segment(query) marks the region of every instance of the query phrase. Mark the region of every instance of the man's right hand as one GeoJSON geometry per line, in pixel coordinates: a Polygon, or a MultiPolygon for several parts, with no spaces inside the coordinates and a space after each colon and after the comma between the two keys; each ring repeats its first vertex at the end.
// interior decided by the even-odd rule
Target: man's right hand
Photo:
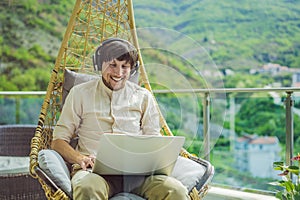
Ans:
{"type": "Polygon", "coordinates": [[[83,155],[82,154],[78,160],[78,164],[80,164],[80,165],[83,170],[87,170],[88,167],[93,167],[94,165],[95,160],[95,156],[93,155],[85,156],[83,155]]]}
{"type": "Polygon", "coordinates": [[[55,140],[53,140],[51,146],[53,150],[55,150],[62,155],[63,158],[68,162],[74,164],[80,165],[80,166],[83,170],[87,170],[88,167],[93,167],[95,160],[95,156],[93,155],[88,155],[90,156],[83,155],[71,147],[66,141],[59,139],[55,140]]]}

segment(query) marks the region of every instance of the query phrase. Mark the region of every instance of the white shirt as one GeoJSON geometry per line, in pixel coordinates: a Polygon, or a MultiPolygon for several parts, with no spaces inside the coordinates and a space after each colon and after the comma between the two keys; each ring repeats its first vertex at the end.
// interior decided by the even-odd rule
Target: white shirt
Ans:
{"type": "Polygon", "coordinates": [[[117,91],[113,91],[105,86],[101,78],[72,87],[67,97],[60,117],[54,130],[53,139],[63,139],[69,143],[74,133],[79,137],[77,149],[80,152],[86,155],[93,154],[95,155],[97,148],[97,142],[100,135],[104,133],[108,133],[143,134],[152,134],[159,135],[160,133],[159,114],[152,94],[147,90],[127,80],[125,87],[117,91]]]}

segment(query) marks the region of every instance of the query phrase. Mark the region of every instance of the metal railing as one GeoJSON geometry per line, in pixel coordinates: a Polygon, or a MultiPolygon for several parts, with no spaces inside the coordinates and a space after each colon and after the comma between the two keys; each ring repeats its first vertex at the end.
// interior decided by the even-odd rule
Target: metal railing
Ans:
{"type": "Polygon", "coordinates": [[[240,93],[265,92],[263,93],[272,92],[282,92],[286,93],[285,106],[286,111],[285,113],[286,119],[285,124],[286,122],[286,164],[289,165],[292,163],[291,159],[293,156],[293,151],[294,147],[293,146],[294,130],[293,107],[293,101],[292,94],[295,92],[300,92],[300,88],[292,87],[282,87],[280,88],[228,88],[218,89],[214,88],[210,89],[185,89],[163,90],[155,90],[152,92],[157,93],[200,93],[204,95],[203,102],[203,127],[205,151],[205,155],[206,155],[205,159],[210,160],[210,153],[209,155],[210,148],[210,132],[209,128],[210,120],[210,108],[209,110],[210,102],[210,95],[213,93],[222,93],[226,94],[235,93],[240,93]]]}
{"type": "MultiPolygon", "coordinates": [[[[210,103],[210,99],[211,94],[216,93],[230,94],[233,93],[250,93],[265,92],[263,93],[272,92],[282,92],[286,93],[285,105],[286,113],[285,111],[286,121],[285,120],[286,128],[286,164],[289,165],[291,164],[291,159],[293,156],[293,148],[294,128],[293,121],[294,123],[293,114],[293,99],[292,94],[295,92],[300,92],[300,88],[290,87],[283,88],[228,88],[218,89],[214,88],[208,89],[184,89],[162,90],[153,90],[154,94],[177,93],[198,93],[203,95],[203,102],[202,100],[203,108],[203,123],[204,143],[205,159],[210,160],[210,153],[209,155],[210,147],[210,103]]],[[[40,95],[44,95],[47,93],[44,91],[0,91],[0,96],[13,96],[40,95]]]]}
{"type": "MultiPolygon", "coordinates": [[[[22,118],[21,120],[20,112],[22,105],[22,100],[25,98],[30,97],[38,97],[41,101],[46,93],[45,91],[0,91],[0,97],[2,98],[13,99],[13,100],[15,107],[15,113],[13,114],[11,111],[13,110],[10,110],[9,114],[5,111],[5,107],[3,108],[0,107],[1,114],[3,114],[4,112],[4,118],[6,113],[8,115],[15,115],[7,121],[8,120],[4,120],[7,123],[13,123],[11,124],[17,123],[15,124],[23,123],[22,118]]],[[[31,108],[31,110],[35,109],[34,113],[36,113],[38,120],[38,115],[41,107],[33,107],[35,108],[31,108]]],[[[1,123],[2,125],[3,121],[3,118],[2,118],[1,123]]],[[[31,119],[34,116],[30,116],[31,119]]],[[[36,106],[39,106],[37,103],[36,106]]]]}

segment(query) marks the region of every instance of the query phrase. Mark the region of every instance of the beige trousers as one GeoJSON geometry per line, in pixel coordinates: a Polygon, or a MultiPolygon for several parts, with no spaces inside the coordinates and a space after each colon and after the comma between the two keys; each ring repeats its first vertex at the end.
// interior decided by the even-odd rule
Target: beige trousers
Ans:
{"type": "Polygon", "coordinates": [[[146,176],[148,177],[138,176],[100,176],[96,174],[87,171],[79,170],[72,178],[73,198],[76,200],[106,200],[116,194],[120,192],[130,192],[138,195],[146,199],[151,200],[190,200],[186,187],[179,181],[172,177],[162,175],[146,176]]]}

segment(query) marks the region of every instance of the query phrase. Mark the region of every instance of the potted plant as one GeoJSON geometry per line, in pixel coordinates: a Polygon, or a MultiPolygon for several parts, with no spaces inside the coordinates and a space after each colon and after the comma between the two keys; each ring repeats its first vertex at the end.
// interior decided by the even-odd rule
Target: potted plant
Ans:
{"type": "Polygon", "coordinates": [[[282,176],[282,180],[270,183],[272,185],[279,186],[283,188],[283,190],[277,190],[276,193],[276,198],[284,200],[300,200],[300,185],[299,183],[300,179],[299,174],[300,158],[300,154],[299,152],[297,156],[292,158],[293,162],[294,160],[296,165],[285,166],[284,162],[274,162],[273,165],[274,170],[281,171],[280,175],[278,176],[282,176]]]}

